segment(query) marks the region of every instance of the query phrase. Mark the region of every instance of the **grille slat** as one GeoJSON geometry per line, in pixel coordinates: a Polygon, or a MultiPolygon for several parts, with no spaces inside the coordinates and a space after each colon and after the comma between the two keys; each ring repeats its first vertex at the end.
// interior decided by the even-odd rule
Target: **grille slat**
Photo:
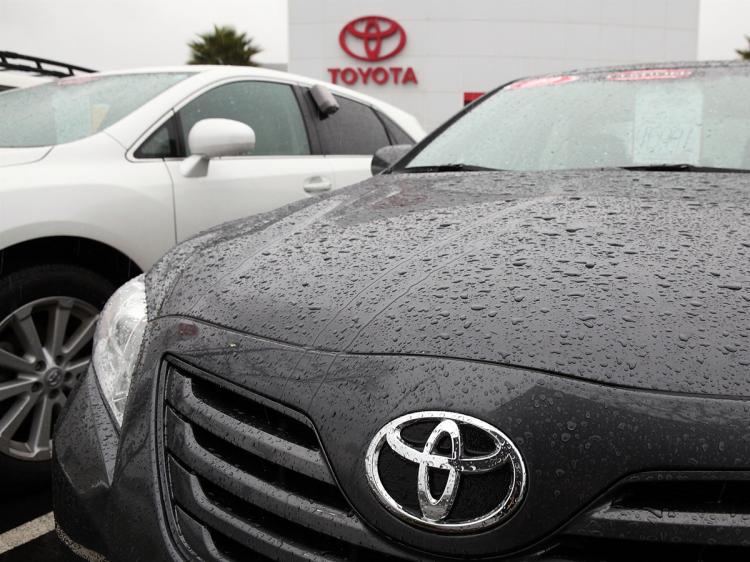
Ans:
{"type": "Polygon", "coordinates": [[[623,541],[624,545],[632,549],[641,548],[645,551],[657,544],[668,544],[675,548],[683,548],[688,552],[696,548],[703,553],[701,559],[718,560],[725,556],[726,548],[736,548],[750,560],[750,482],[741,478],[747,475],[716,474],[694,475],[690,479],[670,480],[669,473],[658,473],[657,477],[644,473],[630,478],[620,483],[593,507],[570,523],[563,532],[564,542],[594,540],[596,544],[605,544],[609,541],[623,541]]]}
{"type": "Polygon", "coordinates": [[[690,543],[710,530],[713,544],[737,545],[737,529],[741,526],[750,526],[750,516],[742,514],[692,512],[661,512],[644,509],[621,509],[613,508],[590,514],[584,521],[574,523],[567,528],[566,533],[601,538],[605,537],[660,541],[667,539],[674,543],[690,543]]]}
{"type": "MultiPolygon", "coordinates": [[[[305,526],[313,527],[323,524],[336,524],[349,531],[352,540],[357,540],[362,532],[362,526],[349,514],[313,501],[303,496],[291,493],[271,485],[251,475],[234,470],[218,459],[212,463],[208,458],[193,458],[186,461],[187,467],[199,474],[201,479],[221,488],[241,499],[259,508],[273,513],[305,526]]],[[[190,474],[170,456],[168,463],[173,485],[176,489],[175,482],[183,480],[190,474]]]]}
{"type": "Polygon", "coordinates": [[[669,542],[669,536],[659,541],[645,541],[611,538],[577,537],[571,538],[564,537],[558,546],[546,553],[538,562],[619,562],[652,561],[709,562],[745,562],[749,559],[747,547],[742,547],[705,544],[701,545],[669,542]]]}
{"type": "Polygon", "coordinates": [[[193,391],[192,379],[177,376],[169,387],[168,404],[194,424],[253,454],[271,462],[279,463],[290,470],[298,472],[331,485],[335,484],[319,450],[313,450],[238,420],[198,399],[193,391]]]}
{"type": "MultiPolygon", "coordinates": [[[[281,552],[320,562],[340,559],[327,552],[315,552],[296,544],[293,538],[267,530],[267,522],[255,520],[249,521],[217,506],[204,492],[197,478],[185,472],[179,478],[173,479],[172,484],[179,502],[177,507],[189,514],[194,520],[203,522],[204,526],[252,550],[254,555],[257,553],[272,558],[278,557],[281,552]]],[[[212,539],[211,543],[215,553],[219,550],[212,539]]],[[[208,553],[213,549],[207,549],[208,553]]]]}
{"type": "Polygon", "coordinates": [[[320,506],[343,513],[348,511],[348,506],[342,497],[333,486],[327,486],[305,476],[267,462],[214,439],[212,435],[202,432],[200,428],[186,423],[171,410],[167,410],[167,425],[169,452],[194,471],[215,481],[230,486],[235,479],[240,486],[253,486],[254,489],[275,490],[275,495],[281,497],[288,496],[315,500],[320,506]]]}
{"type": "Polygon", "coordinates": [[[415,559],[370,531],[354,513],[336,484],[311,423],[304,416],[207,373],[170,365],[167,369],[164,416],[165,448],[163,455],[175,520],[187,547],[203,557],[214,560],[242,560],[262,557],[286,560],[408,560],[415,559]]]}
{"type": "Polygon", "coordinates": [[[201,559],[212,560],[219,560],[223,561],[227,559],[217,547],[214,540],[207,528],[200,523],[178,506],[175,506],[175,516],[177,520],[181,531],[187,542],[201,559]]]}

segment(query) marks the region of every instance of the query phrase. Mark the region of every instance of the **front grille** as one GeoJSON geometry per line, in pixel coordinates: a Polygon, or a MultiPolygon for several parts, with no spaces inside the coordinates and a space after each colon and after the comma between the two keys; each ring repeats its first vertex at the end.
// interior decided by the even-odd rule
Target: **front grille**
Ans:
{"type": "Polygon", "coordinates": [[[170,363],[167,368],[164,417],[164,459],[172,513],[181,540],[188,549],[201,558],[209,560],[406,560],[411,558],[367,529],[353,512],[336,483],[321,450],[320,443],[311,422],[302,414],[206,373],[170,363]]]}
{"type": "MultiPolygon", "coordinates": [[[[162,454],[166,477],[167,503],[178,539],[190,552],[204,560],[334,560],[414,560],[415,556],[374,533],[356,516],[334,479],[311,421],[304,415],[225,380],[183,364],[168,363],[164,388],[164,444],[162,454]]],[[[519,554],[512,560],[617,562],[672,559],[708,562],[750,560],[750,482],[745,474],[732,477],[731,473],[695,473],[690,477],[659,473],[628,477],[563,528],[526,554],[519,554]]]]}

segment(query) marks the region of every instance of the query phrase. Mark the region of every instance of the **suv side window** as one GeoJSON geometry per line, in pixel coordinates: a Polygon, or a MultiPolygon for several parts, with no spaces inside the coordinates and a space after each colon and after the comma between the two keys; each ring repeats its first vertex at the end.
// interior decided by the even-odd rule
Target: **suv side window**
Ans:
{"type": "Polygon", "coordinates": [[[322,149],[324,154],[337,155],[372,155],[380,148],[391,144],[383,124],[372,109],[368,106],[343,97],[335,96],[340,106],[339,111],[318,122],[322,149]]]}
{"type": "Polygon", "coordinates": [[[178,140],[176,121],[175,117],[173,117],[151,134],[147,140],[135,151],[134,156],[142,159],[165,158],[174,158],[184,156],[178,140]]]}
{"type": "Polygon", "coordinates": [[[306,128],[301,111],[293,90],[289,85],[267,82],[245,81],[231,83],[219,86],[205,93],[182,108],[178,113],[181,120],[183,133],[186,140],[192,127],[200,120],[208,118],[220,118],[236,120],[247,124],[254,130],[256,137],[256,146],[251,155],[310,155],[310,147],[306,128]]]}
{"type": "Polygon", "coordinates": [[[414,139],[410,136],[397,124],[383,113],[378,112],[378,115],[386,126],[389,135],[393,143],[397,145],[404,144],[415,144],[414,139]]]}

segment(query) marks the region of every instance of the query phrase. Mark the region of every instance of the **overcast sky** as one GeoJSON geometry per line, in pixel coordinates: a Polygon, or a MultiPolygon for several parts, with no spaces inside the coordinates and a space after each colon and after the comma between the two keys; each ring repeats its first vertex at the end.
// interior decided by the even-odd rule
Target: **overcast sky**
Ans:
{"type": "MultiPolygon", "coordinates": [[[[212,24],[231,24],[251,35],[264,50],[256,59],[266,63],[285,63],[288,57],[287,18],[287,0],[0,0],[0,48],[51,58],[103,70],[138,66],[184,64],[189,56],[187,44],[197,33],[209,30],[212,24]]],[[[737,58],[733,50],[744,46],[743,36],[750,33],[750,0],[702,0],[698,55],[702,59],[737,58]]],[[[609,0],[613,2],[629,2],[634,0],[609,0]]],[[[463,5],[471,10],[471,1],[463,5]]]]}
{"type": "Polygon", "coordinates": [[[701,11],[698,54],[700,59],[715,59],[736,58],[735,48],[746,48],[747,43],[744,39],[744,35],[750,35],[750,0],[701,0],[701,11]]]}
{"type": "Polygon", "coordinates": [[[102,70],[152,65],[183,65],[189,58],[188,42],[196,38],[197,33],[209,31],[213,24],[229,24],[253,37],[264,50],[256,59],[261,62],[286,62],[288,55],[287,22],[287,0],[0,0],[0,50],[10,50],[102,70]]]}

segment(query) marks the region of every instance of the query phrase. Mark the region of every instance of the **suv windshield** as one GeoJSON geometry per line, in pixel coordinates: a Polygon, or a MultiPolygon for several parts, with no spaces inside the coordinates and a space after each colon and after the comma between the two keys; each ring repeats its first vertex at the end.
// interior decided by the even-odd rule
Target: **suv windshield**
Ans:
{"type": "Polygon", "coordinates": [[[536,171],[610,167],[679,171],[709,171],[713,169],[750,169],[750,106],[744,97],[750,86],[750,66],[721,67],[665,68],[590,73],[543,77],[515,82],[491,95],[449,126],[410,160],[402,171],[449,171],[457,166],[522,171],[536,171]]]}
{"type": "Polygon", "coordinates": [[[78,140],[96,133],[110,126],[174,84],[188,77],[191,73],[146,73],[103,76],[72,77],[30,88],[14,90],[0,94],[0,147],[27,147],[55,145],[78,140]]]}

